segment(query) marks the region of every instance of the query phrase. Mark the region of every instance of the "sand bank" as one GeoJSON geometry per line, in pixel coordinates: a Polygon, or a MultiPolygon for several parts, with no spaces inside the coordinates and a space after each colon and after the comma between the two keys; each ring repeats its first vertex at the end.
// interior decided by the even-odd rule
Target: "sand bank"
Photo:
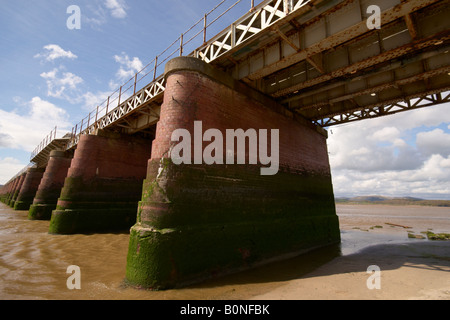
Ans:
{"type": "Polygon", "coordinates": [[[342,235],[341,255],[297,279],[292,279],[281,286],[269,292],[253,296],[252,299],[418,299],[439,299],[450,300],[450,241],[436,241],[413,239],[408,239],[408,232],[418,235],[427,230],[450,233],[450,208],[381,206],[373,205],[338,205],[337,209],[340,220],[342,235]],[[368,289],[367,282],[372,273],[367,273],[367,268],[373,264],[380,267],[380,289],[368,289]]]}

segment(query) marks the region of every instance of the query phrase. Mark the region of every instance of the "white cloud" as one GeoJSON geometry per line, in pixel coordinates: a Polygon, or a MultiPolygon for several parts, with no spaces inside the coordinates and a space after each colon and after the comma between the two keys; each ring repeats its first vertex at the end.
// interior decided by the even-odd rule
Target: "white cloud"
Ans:
{"type": "Polygon", "coordinates": [[[116,75],[119,80],[124,81],[131,79],[136,73],[142,70],[144,65],[143,64],[139,58],[135,57],[131,59],[129,57],[126,53],[122,53],[121,55],[115,55],[114,58],[116,62],[120,64],[120,67],[116,75]]]}
{"type": "Polygon", "coordinates": [[[89,91],[79,97],[77,101],[84,104],[83,105],[85,110],[89,112],[93,112],[96,108],[97,106],[101,107],[99,109],[99,117],[104,115],[106,106],[105,102],[111,93],[110,91],[100,91],[96,93],[93,93],[89,91]]]}
{"type": "Polygon", "coordinates": [[[28,151],[29,152],[33,151],[46,135],[57,125],[61,132],[61,136],[65,134],[65,130],[70,131],[71,126],[68,120],[69,117],[66,111],[47,101],[43,100],[39,97],[35,97],[26,104],[28,111],[25,115],[20,115],[13,111],[11,113],[0,109],[0,136],[6,137],[6,144],[0,147],[5,147],[28,151]]]}
{"type": "Polygon", "coordinates": [[[93,17],[89,17],[86,13],[82,15],[83,23],[85,22],[90,25],[94,28],[96,29],[107,22],[106,11],[103,7],[99,5],[95,6],[94,5],[93,3],[90,3],[86,5],[89,10],[91,14],[92,13],[93,17]]]}
{"type": "Polygon", "coordinates": [[[441,155],[446,156],[450,155],[450,134],[446,134],[443,130],[439,129],[434,129],[436,130],[425,132],[421,132],[417,134],[417,145],[420,150],[425,154],[430,155],[441,155]]]}
{"type": "Polygon", "coordinates": [[[334,188],[336,196],[377,194],[391,196],[412,196],[434,198],[450,198],[450,135],[436,126],[444,125],[446,129],[450,120],[450,104],[446,104],[397,114],[385,117],[362,121],[330,128],[330,133],[328,141],[334,188]]]}
{"type": "Polygon", "coordinates": [[[38,54],[33,57],[38,58],[43,58],[47,61],[53,61],[57,59],[65,58],[72,59],[72,60],[77,58],[77,56],[70,51],[66,51],[59,46],[59,45],[54,44],[50,44],[43,47],[46,51],[43,53],[38,54]]]}
{"type": "Polygon", "coordinates": [[[359,123],[356,123],[350,126],[332,129],[333,133],[330,137],[328,142],[330,155],[330,163],[333,169],[338,170],[348,169],[363,172],[390,170],[404,170],[416,168],[420,166],[422,162],[415,149],[406,143],[400,136],[400,130],[389,127],[382,128],[381,122],[379,127],[365,126],[359,123]]]}
{"type": "Polygon", "coordinates": [[[77,91],[77,85],[83,83],[83,79],[75,74],[68,72],[60,72],[61,69],[55,68],[51,71],[42,73],[40,76],[45,79],[47,84],[48,90],[47,94],[52,97],[66,99],[70,101],[74,99],[74,95],[77,91]]]}
{"type": "MultiPolygon", "coordinates": [[[[87,90],[83,92],[84,86],[79,86],[85,83],[82,77],[66,71],[64,66],[62,65],[51,70],[40,74],[41,78],[45,79],[47,86],[47,96],[66,100],[72,104],[82,104],[83,109],[87,111],[94,111],[97,105],[101,105],[107,98],[111,94],[127,81],[133,80],[136,73],[142,70],[143,64],[141,60],[137,57],[130,58],[124,51],[122,54],[113,56],[114,61],[119,64],[119,68],[115,75],[115,79],[111,79],[108,84],[110,91],[101,91],[93,92],[87,90]]],[[[128,84],[128,91],[122,91],[122,101],[130,96],[131,92],[128,84]]],[[[118,92],[111,99],[117,98],[118,92]]]]}
{"type": "MultiPolygon", "coordinates": [[[[12,138],[9,134],[0,132],[0,148],[4,148],[11,147],[12,145],[12,138]]],[[[0,129],[1,131],[1,126],[0,129]]]]}
{"type": "Polygon", "coordinates": [[[115,18],[122,19],[126,17],[127,15],[127,11],[126,13],[127,6],[124,0],[106,0],[105,3],[106,8],[110,9],[111,15],[111,16],[115,18]]]}
{"type": "Polygon", "coordinates": [[[450,168],[449,164],[450,160],[450,157],[445,158],[438,154],[434,154],[426,161],[422,167],[411,175],[410,179],[417,181],[424,181],[424,182],[432,180],[433,181],[439,181],[446,182],[450,181],[450,168]]]}
{"type": "Polygon", "coordinates": [[[392,141],[398,138],[400,134],[400,132],[397,128],[393,127],[385,127],[381,129],[374,132],[369,138],[376,141],[392,141]]]}
{"type": "Polygon", "coordinates": [[[93,29],[99,30],[101,26],[107,23],[109,16],[116,19],[123,19],[127,17],[127,11],[128,7],[125,0],[99,0],[95,1],[92,1],[86,5],[87,12],[82,15],[83,22],[88,23],[93,29]]]}
{"type": "Polygon", "coordinates": [[[7,157],[5,158],[0,158],[0,184],[4,184],[8,182],[13,176],[11,175],[14,175],[19,172],[27,166],[19,160],[11,157],[7,157]]]}

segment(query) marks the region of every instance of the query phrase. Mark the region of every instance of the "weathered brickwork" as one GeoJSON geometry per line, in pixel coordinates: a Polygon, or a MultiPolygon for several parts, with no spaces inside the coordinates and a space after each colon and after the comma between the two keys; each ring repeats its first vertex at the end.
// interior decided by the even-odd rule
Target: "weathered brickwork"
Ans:
{"type": "Polygon", "coordinates": [[[16,210],[29,210],[39,186],[39,185],[44,173],[44,169],[40,168],[29,168],[27,172],[19,193],[16,200],[15,199],[14,208],[16,210]]]}
{"type": "Polygon", "coordinates": [[[56,209],[52,213],[50,225],[50,233],[60,233],[64,234],[109,231],[114,230],[121,230],[129,228],[135,221],[137,206],[142,188],[142,182],[145,177],[147,162],[150,156],[151,148],[150,140],[105,132],[100,131],[98,135],[83,135],[78,145],[58,200],[56,209]]]}
{"type": "Polygon", "coordinates": [[[33,202],[30,208],[28,216],[30,220],[50,220],[51,216],[51,213],[56,207],[57,202],[71,163],[72,157],[70,152],[58,151],[52,151],[44,174],[33,202]]]}
{"type": "Polygon", "coordinates": [[[338,220],[335,211],[334,201],[325,135],[310,124],[284,114],[279,106],[268,98],[259,96],[244,85],[217,76],[217,72],[210,73],[190,58],[180,58],[173,64],[166,68],[167,83],[155,140],[139,207],[137,223],[132,227],[128,257],[127,278],[131,284],[157,289],[179,286],[213,276],[247,268],[268,260],[340,241],[338,220]],[[261,176],[258,165],[174,165],[168,157],[172,132],[183,127],[193,133],[193,127],[196,120],[202,120],[204,130],[215,128],[223,132],[227,129],[280,129],[280,171],[275,176],[261,176]]]}

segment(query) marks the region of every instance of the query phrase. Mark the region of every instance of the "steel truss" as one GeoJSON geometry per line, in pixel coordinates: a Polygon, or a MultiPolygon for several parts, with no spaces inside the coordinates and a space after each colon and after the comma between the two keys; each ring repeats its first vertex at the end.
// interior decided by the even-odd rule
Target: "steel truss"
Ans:
{"type": "Polygon", "coordinates": [[[313,122],[322,127],[327,127],[356,121],[384,116],[421,108],[438,105],[450,102],[450,87],[446,87],[447,92],[431,92],[421,96],[411,96],[400,99],[397,99],[380,103],[362,108],[355,109],[347,112],[340,113],[324,119],[314,119],[313,122]]]}
{"type": "MultiPolygon", "coordinates": [[[[448,84],[446,79],[443,84],[435,82],[432,73],[434,68],[420,67],[414,76],[423,76],[425,85],[414,95],[410,92],[374,103],[353,103],[357,98],[345,99],[348,95],[360,93],[349,91],[338,97],[314,99],[305,104],[299,97],[315,90],[319,86],[331,84],[343,77],[350,77],[380,63],[386,63],[428,47],[444,47],[450,40],[448,32],[422,39],[413,13],[442,1],[436,0],[419,0],[397,1],[397,5],[381,0],[375,2],[385,5],[381,16],[385,24],[404,19],[411,41],[399,47],[393,46],[389,51],[378,40],[379,52],[369,57],[359,57],[342,65],[339,57],[330,60],[326,54],[340,54],[339,47],[349,44],[367,34],[366,15],[361,6],[362,0],[327,1],[323,0],[265,0],[251,10],[209,41],[202,41],[200,46],[189,54],[226,71],[257,89],[281,102],[291,99],[287,107],[321,126],[329,126],[448,102],[450,96],[441,93],[448,84]],[[346,108],[336,109],[330,108],[332,99],[342,99],[346,108]],[[330,109],[325,113],[316,112],[323,106],[330,109]],[[305,65],[305,69],[296,72],[295,68],[305,65]],[[352,19],[347,19],[346,12],[352,12],[352,19]],[[288,83],[288,79],[296,78],[296,82],[288,83]],[[427,87],[427,81],[433,85],[427,87]],[[302,106],[306,107],[304,114],[302,106]],[[332,62],[336,64],[330,68],[332,62]]],[[[109,97],[105,106],[92,112],[72,130],[67,148],[75,148],[82,134],[95,134],[97,130],[109,128],[120,128],[128,133],[137,132],[157,123],[166,83],[163,75],[157,77],[157,67],[171,57],[173,53],[163,60],[157,56],[154,61],[154,68],[138,80],[138,73],[128,88],[121,88],[109,97]],[[151,72],[154,80],[139,91],[136,84],[151,72]]],[[[182,55],[187,43],[181,34],[180,47],[174,51],[182,55]]],[[[400,88],[404,90],[408,78],[394,78],[400,88]]],[[[369,86],[361,90],[382,91],[384,84],[369,86]]],[[[33,154],[35,156],[47,146],[43,142],[33,154]]],[[[206,14],[203,40],[206,40],[206,14]]],[[[359,48],[352,50],[356,57],[359,48]]],[[[428,59],[432,64],[436,60],[428,59]]]]}

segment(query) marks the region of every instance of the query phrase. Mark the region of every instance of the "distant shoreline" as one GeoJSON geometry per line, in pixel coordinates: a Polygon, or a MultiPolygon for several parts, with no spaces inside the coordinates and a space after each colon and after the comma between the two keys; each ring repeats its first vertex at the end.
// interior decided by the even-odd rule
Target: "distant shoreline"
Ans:
{"type": "Polygon", "coordinates": [[[446,207],[450,207],[450,200],[430,200],[415,198],[408,197],[398,198],[392,198],[381,196],[361,196],[351,198],[341,197],[335,198],[336,205],[337,204],[362,205],[393,205],[404,206],[408,205],[423,206],[446,207]]]}

